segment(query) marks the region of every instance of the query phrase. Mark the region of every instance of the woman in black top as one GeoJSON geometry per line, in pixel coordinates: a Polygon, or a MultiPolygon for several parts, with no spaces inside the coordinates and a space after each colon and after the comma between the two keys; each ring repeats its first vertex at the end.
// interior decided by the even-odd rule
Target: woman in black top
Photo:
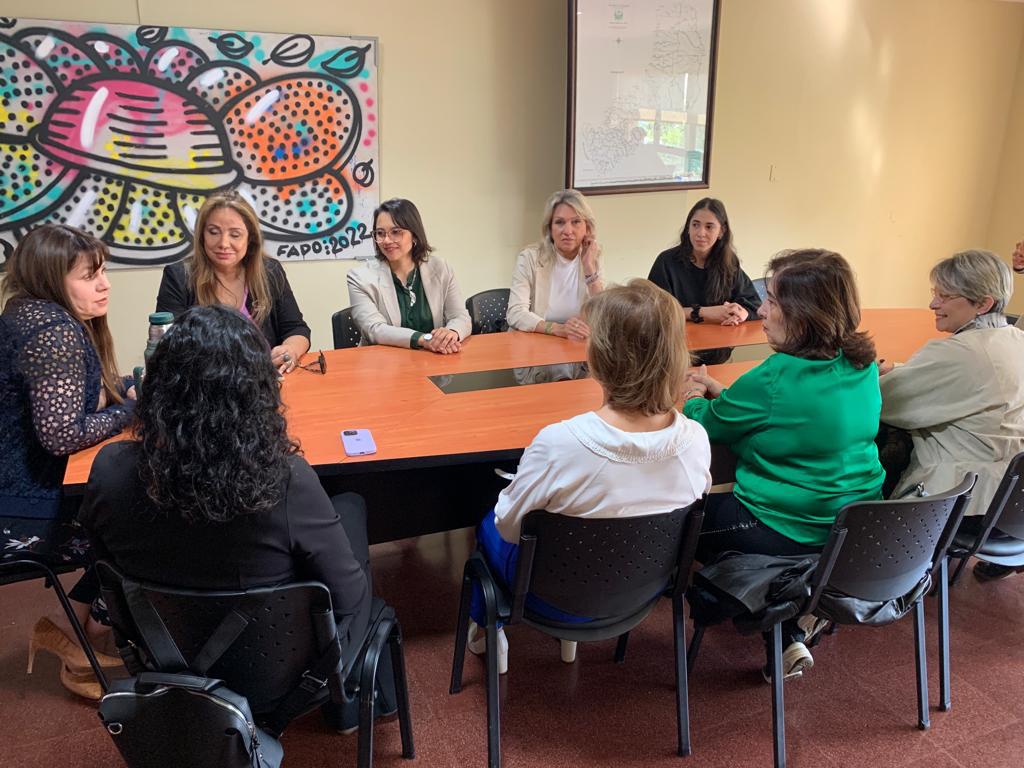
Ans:
{"type": "Polygon", "coordinates": [[[702,198],[691,208],[681,233],[680,244],[659,254],[650,271],[649,280],[675,296],[687,312],[690,320],[697,323],[707,321],[724,325],[736,325],[757,314],[761,301],[750,279],[741,268],[733,245],[732,232],[723,202],[713,198],[702,198]]]}
{"type": "MultiPolygon", "coordinates": [[[[121,431],[130,420],[133,404],[117,372],[113,343],[106,319],[110,285],[105,273],[107,247],[100,241],[76,229],[61,225],[42,225],[21,240],[7,263],[2,288],[7,301],[0,319],[0,473],[0,511],[3,535],[0,541],[0,561],[27,552],[46,557],[58,564],[88,565],[88,541],[70,518],[72,512],[63,508],[62,487],[69,453],[88,448],[121,431]]],[[[83,653],[64,630],[44,616],[34,627],[29,654],[42,647],[62,658],[61,680],[70,691],[96,699],[100,692],[83,653]]],[[[101,630],[87,621],[90,606],[99,593],[95,579],[88,573],[71,592],[79,619],[94,636],[101,630]]],[[[119,664],[118,659],[100,655],[101,665],[119,664]]]]}
{"type": "Polygon", "coordinates": [[[260,328],[271,347],[271,357],[281,373],[290,373],[310,347],[310,328],[304,321],[280,262],[265,255],[258,217],[247,201],[236,192],[224,192],[208,197],[197,216],[193,255],[182,262],[165,267],[157,299],[156,311],[170,311],[176,318],[190,306],[222,304],[236,308],[260,328]]]}
{"type": "MultiPolygon", "coordinates": [[[[216,305],[187,310],[160,342],[150,358],[133,430],[136,440],[107,444],[96,456],[79,516],[99,557],[107,557],[131,576],[171,585],[208,589],[262,586],[299,578],[318,579],[329,587],[336,617],[363,616],[352,628],[361,637],[369,604],[367,573],[353,554],[347,531],[309,464],[298,453],[298,446],[288,437],[277,374],[260,331],[236,312],[216,305]]],[[[360,498],[351,494],[341,500],[364,511],[360,498]]]]}
{"type": "Polygon", "coordinates": [[[288,437],[276,369],[260,331],[236,311],[217,305],[188,309],[162,339],[149,360],[133,428],[135,440],[108,444],[96,456],[79,516],[98,558],[108,559],[131,577],[173,586],[197,589],[241,589],[307,579],[323,582],[330,591],[335,618],[347,631],[340,637],[346,658],[361,643],[368,626],[371,604],[365,504],[355,493],[328,498],[311,466],[298,453],[298,446],[288,437]]]}

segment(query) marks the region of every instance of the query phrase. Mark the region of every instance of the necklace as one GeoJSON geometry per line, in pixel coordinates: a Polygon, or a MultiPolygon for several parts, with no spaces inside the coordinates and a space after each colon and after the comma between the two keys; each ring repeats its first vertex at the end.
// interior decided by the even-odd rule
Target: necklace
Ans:
{"type": "Polygon", "coordinates": [[[413,270],[411,278],[408,283],[409,284],[402,283],[402,287],[406,292],[408,296],[410,308],[414,307],[416,302],[416,295],[414,290],[418,276],[418,266],[413,270]]]}

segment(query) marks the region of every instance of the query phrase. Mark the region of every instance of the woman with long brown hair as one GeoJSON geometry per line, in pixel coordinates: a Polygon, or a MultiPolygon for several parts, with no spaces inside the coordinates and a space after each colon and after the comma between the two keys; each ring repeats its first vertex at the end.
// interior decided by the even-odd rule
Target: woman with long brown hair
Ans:
{"type": "MultiPolygon", "coordinates": [[[[874,344],[866,333],[859,331],[860,307],[852,269],[841,255],[826,250],[812,249],[779,253],[769,264],[767,296],[759,311],[773,355],[727,388],[700,369],[686,393],[685,414],[705,427],[712,442],[728,445],[737,456],[734,491],[709,495],[696,558],[706,564],[723,551],[775,555],[802,555],[821,551],[840,508],[849,503],[880,498],[884,474],[875,444],[881,406],[874,344]]],[[[782,662],[787,679],[814,665],[805,643],[805,630],[818,631],[820,624],[799,628],[795,622],[784,622],[783,631],[788,637],[782,662]]]]}
{"type": "Polygon", "coordinates": [[[708,322],[725,325],[737,325],[759,310],[761,301],[750,279],[742,269],[733,244],[733,233],[724,204],[716,198],[701,198],[689,211],[680,235],[680,243],[658,255],[647,278],[676,297],[686,312],[689,320],[695,323],[708,322]]]}
{"type": "Polygon", "coordinates": [[[282,374],[290,372],[309,349],[311,330],[304,321],[280,262],[265,255],[258,217],[250,204],[238,193],[230,191],[212,195],[206,199],[196,219],[193,254],[184,261],[165,267],[157,299],[156,311],[169,311],[176,317],[191,306],[220,304],[232,307],[251,319],[262,332],[271,347],[271,359],[282,374]]]}
{"type": "MultiPolygon", "coordinates": [[[[62,486],[68,455],[96,444],[121,431],[130,420],[134,402],[127,394],[118,376],[111,335],[106,320],[110,286],[104,270],[108,252],[104,243],[74,228],[61,225],[43,225],[22,238],[7,264],[2,288],[6,302],[0,320],[0,432],[5,436],[0,447],[0,511],[5,529],[2,556],[28,551],[65,563],[88,563],[86,538],[68,521],[70,510],[63,509],[62,486]]],[[[73,692],[98,699],[99,690],[82,651],[55,623],[44,617],[35,625],[31,647],[49,650],[62,658],[61,681],[73,692]]],[[[94,581],[86,577],[70,593],[78,603],[79,619],[85,621],[98,590],[94,581]]],[[[118,664],[117,658],[101,657],[101,663],[118,664]]]]}

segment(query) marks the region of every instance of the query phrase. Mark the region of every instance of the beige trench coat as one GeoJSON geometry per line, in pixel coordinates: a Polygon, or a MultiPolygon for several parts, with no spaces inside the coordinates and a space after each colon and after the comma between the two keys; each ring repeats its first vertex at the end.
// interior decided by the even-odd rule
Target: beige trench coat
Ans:
{"type": "Polygon", "coordinates": [[[979,475],[966,515],[984,515],[1011,458],[1024,449],[1024,331],[1011,326],[965,330],[953,336],[929,342],[904,365],[881,377],[882,422],[911,431],[914,448],[910,463],[894,493],[899,495],[923,482],[926,491],[933,494],[955,487],[970,470],[979,475]]]}

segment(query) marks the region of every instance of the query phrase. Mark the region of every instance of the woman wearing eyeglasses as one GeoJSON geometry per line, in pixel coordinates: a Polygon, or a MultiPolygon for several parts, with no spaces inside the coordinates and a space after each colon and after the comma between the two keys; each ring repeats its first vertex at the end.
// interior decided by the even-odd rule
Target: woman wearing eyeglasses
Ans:
{"type": "MultiPolygon", "coordinates": [[[[1024,331],[1008,326],[1002,313],[1012,293],[1012,277],[1008,266],[992,252],[970,249],[939,262],[931,269],[932,299],[928,307],[934,312],[936,329],[953,335],[927,343],[904,364],[894,368],[893,362],[881,365],[882,422],[909,431],[913,445],[909,466],[902,474],[893,495],[900,496],[922,484],[930,494],[955,486],[969,470],[979,475],[966,512],[965,525],[970,529],[985,512],[1011,458],[1024,449],[1024,331]]],[[[985,573],[994,566],[979,563],[978,576],[992,578],[1010,573],[985,573]]]]}
{"type": "Polygon", "coordinates": [[[264,254],[262,236],[257,215],[248,202],[236,192],[230,191],[209,196],[200,210],[196,221],[194,252],[187,260],[165,267],[157,299],[156,311],[168,311],[177,317],[190,307],[220,304],[236,308],[258,326],[271,347],[271,359],[281,374],[291,372],[310,347],[311,332],[300,311],[280,262],[264,254]]]}
{"type": "Polygon", "coordinates": [[[377,261],[349,271],[347,280],[353,319],[362,334],[362,344],[381,344],[448,354],[460,351],[462,342],[471,334],[471,321],[452,269],[441,257],[433,256],[418,209],[410,200],[395,198],[383,202],[375,211],[373,234],[377,261]]]}

